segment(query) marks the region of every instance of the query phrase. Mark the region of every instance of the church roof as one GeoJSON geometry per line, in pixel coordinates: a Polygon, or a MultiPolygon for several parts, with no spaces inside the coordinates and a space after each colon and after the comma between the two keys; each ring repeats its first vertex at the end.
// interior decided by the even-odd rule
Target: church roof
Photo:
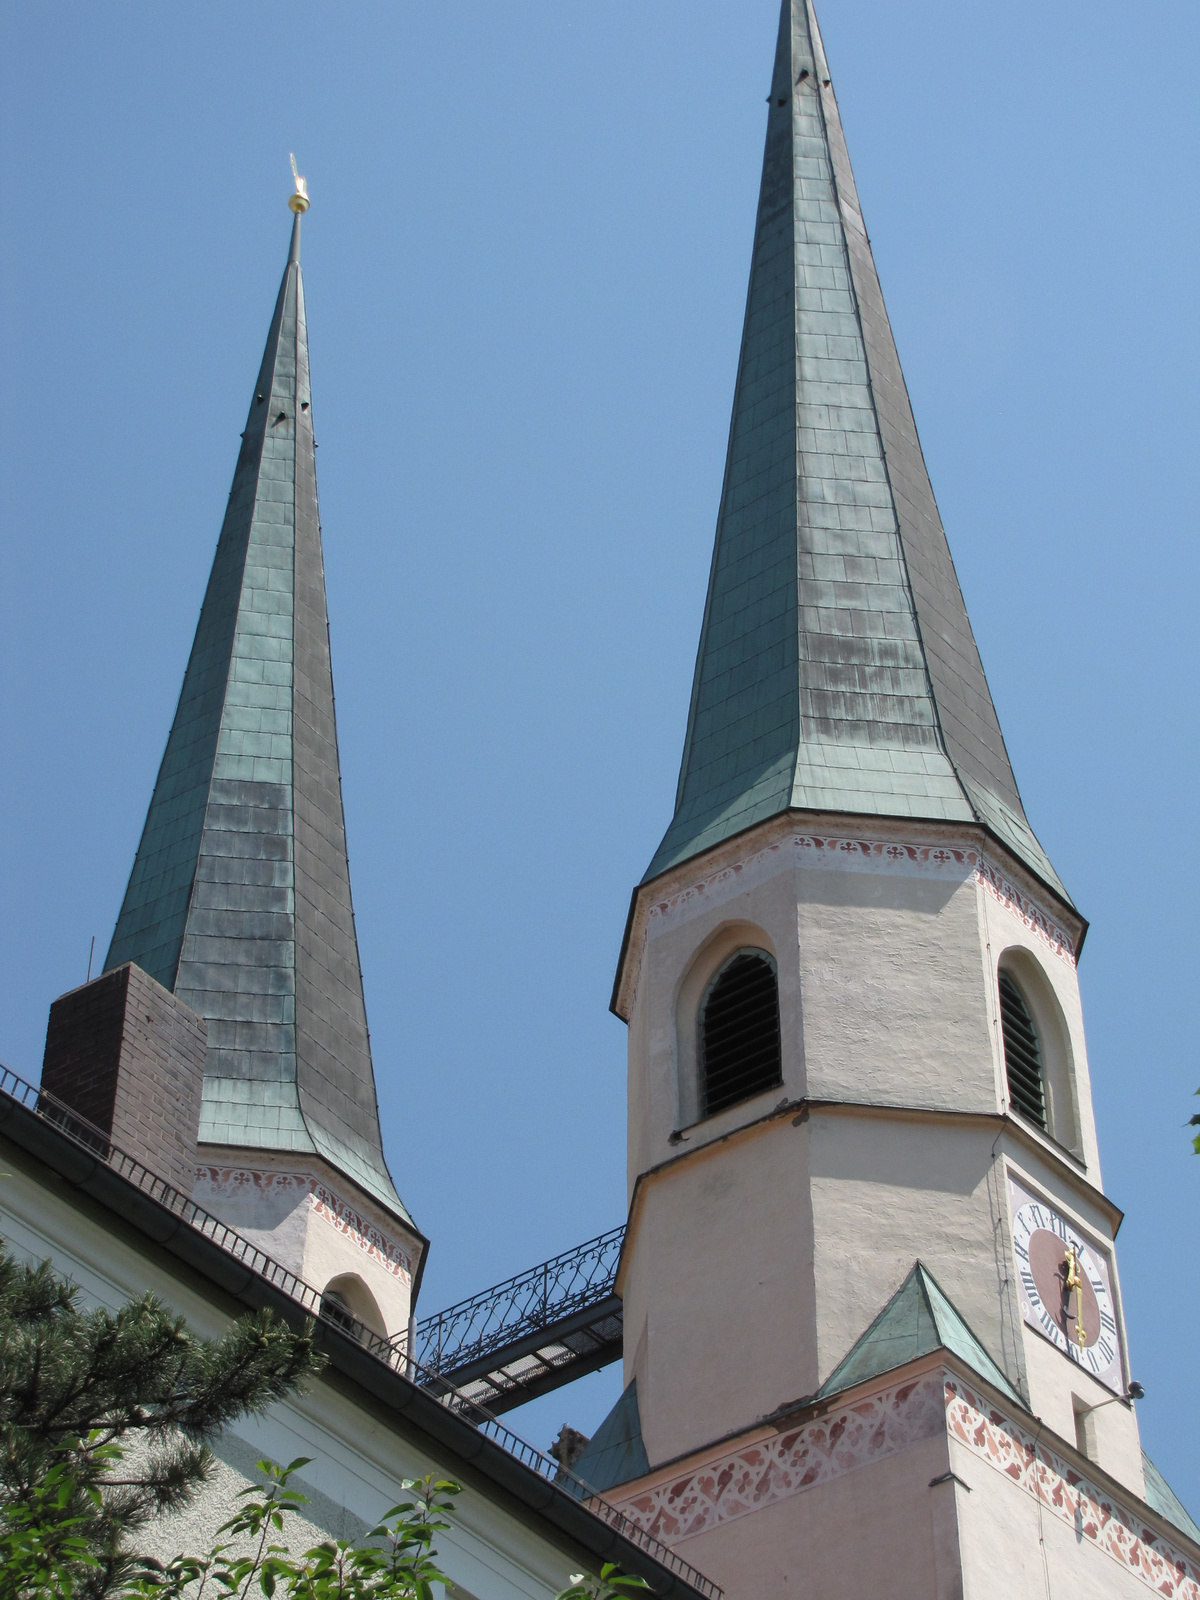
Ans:
{"type": "Polygon", "coordinates": [[[1066,894],[1025,816],[929,480],[861,212],[828,68],[810,0],[782,0],[747,303],[712,564],[673,820],[647,873],[647,879],[774,815],[794,809],[982,823],[1061,896],[1066,894]]]}
{"type": "Polygon", "coordinates": [[[629,1384],[571,1468],[571,1473],[589,1488],[600,1492],[645,1475],[650,1469],[643,1441],[636,1378],[629,1384]]]}
{"type": "Polygon", "coordinates": [[[1026,1404],[926,1268],[918,1261],[899,1289],[818,1390],[816,1398],[826,1398],[941,1349],[951,1351],[995,1388],[1022,1406],[1026,1404]]]}
{"type": "Polygon", "coordinates": [[[299,257],[300,219],[298,213],[183,686],[105,968],[132,960],[207,1020],[209,1045],[200,1124],[201,1141],[268,1150],[317,1153],[406,1221],[384,1159],[351,896],[336,728],[315,460],[304,293],[299,257]]]}
{"type": "Polygon", "coordinates": [[[1145,1501],[1152,1509],[1195,1542],[1200,1545],[1200,1528],[1187,1511],[1148,1455],[1143,1450],[1142,1457],[1145,1485],[1145,1501]]]}

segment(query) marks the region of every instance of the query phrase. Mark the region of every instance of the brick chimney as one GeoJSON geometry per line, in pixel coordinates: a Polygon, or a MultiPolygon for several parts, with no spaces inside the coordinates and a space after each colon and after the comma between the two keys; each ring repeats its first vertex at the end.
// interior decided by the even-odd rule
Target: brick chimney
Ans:
{"type": "Polygon", "coordinates": [[[133,963],[128,963],[56,999],[50,1009],[41,1087],[106,1133],[115,1145],[190,1197],[195,1183],[197,1136],[201,1093],[207,1050],[207,1023],[133,963]]]}

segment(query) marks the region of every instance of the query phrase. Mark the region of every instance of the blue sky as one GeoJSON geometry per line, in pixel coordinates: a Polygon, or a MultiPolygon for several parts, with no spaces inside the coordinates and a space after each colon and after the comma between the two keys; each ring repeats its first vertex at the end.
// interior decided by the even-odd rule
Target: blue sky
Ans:
{"type": "MultiPolygon", "coordinates": [[[[17,5],[0,7],[3,719],[0,1060],[36,1076],[50,999],[83,979],[91,936],[106,950],[181,680],[287,244],[290,149],[314,196],[303,239],[334,664],[355,901],[386,1140],[398,1186],[434,1243],[422,1304],[428,1311],[609,1227],[624,1214],[624,1030],[606,1008],[630,892],[669,820],[712,538],[746,283],[777,8],[775,2],[321,7],[17,5]]],[[[820,14],[861,197],[935,488],[1029,817],[1091,926],[1081,971],[1106,1188],[1126,1213],[1118,1257],[1145,1444],[1193,1511],[1200,1511],[1197,1220],[1200,1167],[1182,1130],[1200,1074],[1196,1048],[1197,129],[1193,81],[1200,17],[1184,4],[977,5],[825,0],[820,14]]],[[[542,1445],[565,1419],[590,1432],[620,1387],[611,1369],[514,1417],[542,1445]]]]}

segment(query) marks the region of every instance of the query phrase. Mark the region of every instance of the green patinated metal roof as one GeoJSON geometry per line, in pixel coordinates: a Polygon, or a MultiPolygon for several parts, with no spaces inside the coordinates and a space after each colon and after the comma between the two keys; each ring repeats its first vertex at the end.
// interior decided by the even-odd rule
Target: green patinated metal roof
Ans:
{"type": "Polygon", "coordinates": [[[942,1348],[953,1353],[996,1388],[1023,1407],[1025,1402],[925,1267],[918,1261],[902,1285],[817,1392],[817,1398],[827,1398],[942,1348]]]}
{"type": "Polygon", "coordinates": [[[307,336],[297,216],[224,520],[180,697],[105,969],[132,960],[208,1020],[209,1050],[201,1113],[200,1140],[243,1147],[318,1153],[405,1219],[383,1154],[351,896],[342,802],[316,479],[307,336]]]}
{"type": "Polygon", "coordinates": [[[571,1470],[587,1486],[600,1492],[645,1475],[650,1469],[642,1437],[636,1378],[630,1383],[575,1462],[571,1470]]]}
{"type": "Polygon", "coordinates": [[[1200,1545],[1200,1528],[1182,1504],[1151,1459],[1143,1451],[1142,1456],[1146,1491],[1145,1495],[1146,1503],[1160,1515],[1200,1545]]]}
{"type": "Polygon", "coordinates": [[[648,879],[766,818],[793,808],[984,823],[1059,894],[1066,894],[1025,817],[929,481],[862,217],[815,16],[808,0],[782,0],[748,297],[715,545],[673,821],[646,875],[648,879]]]}

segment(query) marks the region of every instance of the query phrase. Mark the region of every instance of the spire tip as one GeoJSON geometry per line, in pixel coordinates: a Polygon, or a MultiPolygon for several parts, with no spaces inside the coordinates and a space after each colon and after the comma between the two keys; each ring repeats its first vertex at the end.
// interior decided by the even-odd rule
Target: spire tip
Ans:
{"type": "Polygon", "coordinates": [[[309,210],[310,201],[308,196],[306,179],[298,173],[294,154],[290,154],[291,167],[294,180],[294,192],[289,196],[288,203],[289,207],[297,216],[309,210]]]}

